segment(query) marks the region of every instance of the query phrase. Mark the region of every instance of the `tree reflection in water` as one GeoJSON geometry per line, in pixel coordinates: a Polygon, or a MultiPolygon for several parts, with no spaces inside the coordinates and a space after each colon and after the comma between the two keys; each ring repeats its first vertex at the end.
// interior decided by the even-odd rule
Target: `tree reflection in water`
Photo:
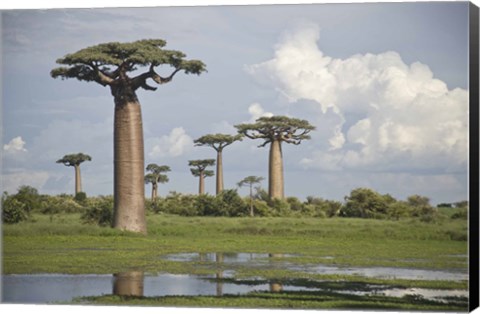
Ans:
{"type": "Polygon", "coordinates": [[[125,272],[114,274],[113,287],[113,294],[121,296],[143,296],[144,292],[144,271],[128,271],[130,272],[125,272]]]}

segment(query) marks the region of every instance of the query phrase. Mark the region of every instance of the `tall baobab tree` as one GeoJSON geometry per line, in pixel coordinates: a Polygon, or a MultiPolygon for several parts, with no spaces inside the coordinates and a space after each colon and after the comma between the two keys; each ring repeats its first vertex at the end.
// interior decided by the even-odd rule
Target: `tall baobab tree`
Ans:
{"type": "Polygon", "coordinates": [[[214,172],[211,170],[206,170],[207,167],[215,165],[215,160],[213,159],[205,159],[201,160],[190,160],[189,162],[189,166],[194,167],[190,169],[192,174],[193,175],[197,177],[198,175],[199,179],[199,193],[200,195],[204,194],[205,191],[204,180],[205,177],[209,177],[214,175],[214,172]]]}
{"type": "Polygon", "coordinates": [[[261,177],[253,176],[249,176],[237,183],[237,185],[238,187],[249,186],[250,192],[250,216],[252,217],[254,216],[253,203],[253,185],[255,184],[259,184],[265,178],[261,177]]]}
{"type": "Polygon", "coordinates": [[[76,153],[78,154],[69,154],[64,156],[60,159],[55,162],[57,163],[61,163],[65,165],[66,166],[70,166],[74,167],[75,173],[75,195],[83,191],[82,190],[81,173],[80,168],[80,164],[86,161],[90,161],[92,160],[90,156],[86,154],[80,153],[76,153]]]}
{"type": "Polygon", "coordinates": [[[94,82],[109,88],[114,99],[114,211],[114,227],[123,230],[127,230],[146,234],[146,228],[144,198],[144,150],[142,121],[140,104],[136,94],[138,89],[153,91],[157,89],[149,84],[149,80],[159,84],[169,83],[177,72],[183,71],[187,74],[200,74],[206,70],[205,64],[198,60],[186,60],[183,52],[163,49],[167,42],[161,39],[146,39],[127,43],[112,42],[100,44],[82,49],[57,60],[58,64],[65,65],[54,69],[50,73],[52,77],[65,79],[74,78],[81,81],[94,82]],[[155,68],[164,65],[171,66],[170,75],[163,77],[156,73],[155,68]],[[146,69],[142,72],[137,72],[142,68],[146,69]]]}
{"type": "Polygon", "coordinates": [[[194,141],[195,146],[209,146],[213,148],[217,152],[216,169],[216,195],[220,194],[224,190],[223,173],[223,164],[222,157],[223,149],[227,146],[231,144],[236,141],[242,140],[242,135],[239,134],[234,136],[226,134],[209,134],[203,136],[199,138],[194,141]]]}
{"type": "Polygon", "coordinates": [[[269,162],[269,198],[284,199],[284,193],[283,163],[282,150],[282,143],[298,145],[304,140],[310,139],[309,132],[315,129],[308,121],[284,116],[273,116],[271,117],[262,117],[257,119],[255,123],[247,124],[240,124],[235,126],[240,134],[252,139],[261,139],[265,141],[257,147],[264,147],[270,143],[269,162]]]}
{"type": "Polygon", "coordinates": [[[167,175],[162,173],[171,171],[170,167],[166,165],[164,165],[160,166],[154,163],[147,165],[146,170],[151,172],[145,175],[145,182],[146,184],[151,183],[152,185],[152,190],[151,199],[155,204],[158,193],[158,183],[165,183],[169,181],[169,179],[167,175]]]}

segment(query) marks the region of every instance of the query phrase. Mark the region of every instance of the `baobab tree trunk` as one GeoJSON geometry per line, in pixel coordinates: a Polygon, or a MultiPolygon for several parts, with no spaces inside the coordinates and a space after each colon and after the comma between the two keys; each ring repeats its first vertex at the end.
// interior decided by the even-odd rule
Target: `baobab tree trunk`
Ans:
{"type": "Polygon", "coordinates": [[[223,180],[223,174],[222,155],[222,150],[218,150],[217,152],[217,156],[216,175],[217,173],[216,180],[216,193],[217,195],[221,193],[222,192],[224,187],[223,180]]]}
{"type": "Polygon", "coordinates": [[[281,142],[278,140],[273,140],[270,145],[269,162],[269,196],[271,200],[275,198],[280,199],[284,199],[284,191],[283,168],[283,162],[282,157],[281,142]]]}
{"type": "Polygon", "coordinates": [[[204,172],[202,171],[200,171],[199,178],[199,195],[203,195],[204,193],[205,188],[204,187],[204,172]]]}
{"type": "Polygon", "coordinates": [[[78,193],[82,192],[82,188],[81,177],[80,167],[79,165],[75,165],[74,167],[75,171],[75,195],[79,194],[78,193]]]}
{"type": "Polygon", "coordinates": [[[144,155],[143,130],[140,103],[133,101],[122,101],[121,97],[119,101],[115,100],[114,142],[114,227],[122,230],[126,230],[146,234],[146,227],[144,201],[144,155]]]}
{"type": "Polygon", "coordinates": [[[253,204],[253,190],[251,189],[253,189],[252,185],[254,184],[250,184],[250,216],[253,217],[254,217],[253,204]]]}
{"type": "Polygon", "coordinates": [[[152,185],[151,200],[151,201],[155,203],[156,202],[157,192],[157,186],[154,182],[152,185]]]}

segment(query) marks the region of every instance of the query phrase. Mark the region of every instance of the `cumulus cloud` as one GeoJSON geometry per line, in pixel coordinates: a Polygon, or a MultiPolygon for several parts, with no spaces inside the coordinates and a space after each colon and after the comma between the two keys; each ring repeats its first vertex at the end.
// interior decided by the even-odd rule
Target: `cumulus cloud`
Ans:
{"type": "Polygon", "coordinates": [[[11,153],[26,152],[27,150],[25,147],[26,142],[23,140],[21,136],[20,136],[13,138],[9,143],[4,145],[3,148],[3,150],[7,153],[11,153]]]}
{"type": "Polygon", "coordinates": [[[182,155],[190,150],[193,146],[193,139],[188,135],[183,127],[173,128],[169,135],[165,135],[158,139],[154,140],[154,144],[148,156],[152,158],[161,157],[177,157],[182,155]]]}
{"type": "Polygon", "coordinates": [[[320,137],[326,137],[328,149],[318,147],[317,151],[302,161],[305,166],[323,169],[368,168],[384,169],[401,168],[435,168],[450,171],[466,170],[468,146],[468,91],[460,89],[449,90],[446,84],[435,77],[428,66],[419,62],[407,65],[398,53],[391,51],[378,54],[356,54],[344,60],[326,56],[319,48],[320,30],[316,24],[304,24],[285,33],[276,47],[274,57],[270,60],[247,67],[247,71],[263,83],[269,84],[294,104],[302,100],[314,101],[317,105],[319,116],[311,119],[318,123],[331,125],[320,137]],[[332,116],[336,116],[334,125],[332,116]]]}
{"type": "Polygon", "coordinates": [[[273,113],[269,112],[265,112],[265,111],[259,103],[253,103],[249,106],[248,111],[251,116],[250,122],[254,122],[256,120],[261,117],[272,117],[273,115],[273,113]]]}

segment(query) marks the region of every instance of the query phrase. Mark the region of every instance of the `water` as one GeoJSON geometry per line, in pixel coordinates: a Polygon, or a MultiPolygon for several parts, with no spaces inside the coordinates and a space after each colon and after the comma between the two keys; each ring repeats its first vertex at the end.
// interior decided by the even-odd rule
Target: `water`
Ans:
{"type": "Polygon", "coordinates": [[[290,270],[314,274],[337,274],[356,275],[379,278],[396,278],[416,280],[468,280],[468,275],[462,272],[386,267],[340,267],[318,264],[305,264],[295,263],[293,258],[297,255],[246,253],[181,253],[163,256],[159,258],[180,262],[194,262],[200,266],[218,270],[214,275],[208,276],[161,274],[156,275],[146,274],[142,271],[134,271],[110,275],[76,275],[56,274],[10,275],[2,276],[2,302],[7,303],[39,304],[56,303],[69,303],[76,297],[109,295],[113,294],[151,297],[158,296],[221,296],[227,294],[244,294],[255,291],[312,291],[319,294],[328,293],[357,296],[379,295],[396,297],[413,296],[419,295],[425,299],[446,302],[449,297],[468,298],[468,290],[442,290],[411,288],[407,289],[391,287],[386,285],[352,284],[348,282],[332,285],[327,281],[309,281],[293,279],[282,282],[269,281],[261,278],[253,278],[246,280],[235,280],[235,267],[247,267],[255,269],[269,268],[290,270]]]}
{"type": "MultiPolygon", "coordinates": [[[[215,262],[227,266],[233,266],[237,264],[241,264],[246,267],[255,268],[265,267],[297,271],[314,274],[323,274],[330,275],[334,274],[345,275],[354,275],[386,279],[428,280],[440,280],[457,281],[468,280],[468,273],[452,270],[448,271],[444,270],[418,269],[394,267],[342,267],[320,264],[299,264],[288,259],[298,255],[286,254],[270,254],[248,253],[207,253],[203,254],[197,253],[180,253],[163,256],[162,258],[172,261],[185,262],[215,262]]],[[[330,256],[327,256],[322,259],[334,259],[330,256]]]]}
{"type": "Polygon", "coordinates": [[[255,291],[268,291],[272,292],[289,291],[315,291],[319,294],[332,292],[347,295],[358,295],[362,296],[379,295],[398,297],[409,295],[420,295],[427,300],[445,301],[447,297],[468,297],[468,291],[462,290],[443,290],[412,288],[405,289],[393,288],[383,285],[367,285],[357,290],[352,290],[325,288],[315,288],[294,284],[283,284],[279,282],[273,282],[265,283],[265,280],[257,280],[258,283],[226,282],[222,279],[229,277],[222,273],[218,273],[214,276],[201,276],[167,274],[153,275],[144,275],[143,272],[138,271],[113,275],[76,275],[54,274],[22,275],[8,275],[2,276],[3,292],[2,303],[42,304],[55,303],[69,303],[75,298],[85,296],[97,296],[114,294],[152,297],[157,296],[221,296],[227,294],[244,294],[255,291]]]}

